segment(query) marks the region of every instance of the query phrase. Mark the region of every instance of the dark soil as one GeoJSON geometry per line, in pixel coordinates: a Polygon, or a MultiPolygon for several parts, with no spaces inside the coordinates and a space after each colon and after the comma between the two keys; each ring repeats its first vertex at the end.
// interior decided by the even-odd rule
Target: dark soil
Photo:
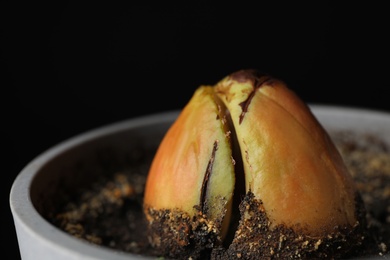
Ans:
{"type": "MultiPolygon", "coordinates": [[[[80,189],[75,196],[70,196],[65,190],[57,211],[47,216],[48,220],[59,228],[78,238],[83,239],[95,244],[131,253],[152,256],[160,256],[159,252],[154,249],[149,242],[147,234],[147,227],[142,208],[143,191],[148,168],[153,157],[149,153],[144,155],[141,159],[137,157],[137,166],[125,167],[120,171],[109,174],[95,181],[87,188],[80,189]]],[[[390,148],[381,141],[370,135],[358,136],[351,132],[330,133],[356,183],[367,212],[366,216],[368,235],[364,240],[348,254],[340,255],[342,259],[360,256],[379,256],[388,257],[390,246],[390,148]]],[[[222,247],[207,249],[208,255],[198,255],[203,258],[220,259],[235,258],[250,259],[239,252],[245,252],[246,248],[233,248],[234,253],[229,252],[222,247]]],[[[303,241],[299,244],[315,248],[326,246],[326,241],[303,241]]],[[[262,203],[260,202],[250,202],[248,193],[241,206],[241,211],[251,207],[250,203],[262,203]]],[[[294,244],[287,237],[278,238],[282,247],[290,243],[291,248],[294,244]]],[[[294,256],[298,258],[309,258],[313,256],[309,254],[305,256],[294,256]]],[[[268,258],[283,256],[273,255],[272,250],[268,258]]],[[[344,234],[340,239],[350,239],[344,234]]],[[[176,258],[188,259],[188,255],[185,256],[176,258]]],[[[193,251],[199,250],[199,247],[193,247],[193,251]]],[[[333,258],[339,258],[338,254],[333,258]]]]}

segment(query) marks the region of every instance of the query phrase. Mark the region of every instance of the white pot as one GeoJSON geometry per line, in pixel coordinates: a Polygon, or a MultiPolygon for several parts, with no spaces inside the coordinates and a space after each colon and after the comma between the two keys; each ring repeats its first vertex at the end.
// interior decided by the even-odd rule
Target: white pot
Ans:
{"type": "MultiPolygon", "coordinates": [[[[157,146],[168,128],[178,115],[178,110],[131,119],[106,126],[81,134],[57,145],[43,153],[31,161],[20,173],[14,181],[10,194],[10,204],[16,230],[20,251],[23,260],[31,259],[36,260],[52,259],[59,260],[84,259],[107,259],[114,260],[151,259],[146,257],[122,252],[101,246],[95,245],[74,237],[54,226],[44,219],[40,213],[51,199],[55,197],[56,188],[63,182],[78,178],[75,172],[69,171],[73,165],[82,161],[90,163],[90,167],[94,167],[93,163],[96,157],[96,152],[99,148],[108,146],[120,152],[128,151],[141,144],[152,149],[157,146]]],[[[344,130],[349,129],[358,132],[368,132],[378,135],[390,145],[390,113],[365,109],[316,105],[311,105],[313,112],[327,130],[344,130]]]]}

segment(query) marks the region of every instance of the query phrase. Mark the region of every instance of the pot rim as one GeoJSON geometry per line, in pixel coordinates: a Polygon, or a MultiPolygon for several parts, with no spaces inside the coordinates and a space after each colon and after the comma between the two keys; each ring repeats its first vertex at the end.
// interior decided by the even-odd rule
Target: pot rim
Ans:
{"type": "MultiPolygon", "coordinates": [[[[59,143],[45,151],[30,161],[20,172],[15,179],[10,191],[9,201],[16,228],[21,228],[27,232],[33,237],[46,245],[76,256],[86,259],[106,259],[129,260],[135,257],[138,259],[151,259],[150,257],[124,252],[96,245],[74,237],[70,235],[51,224],[39,214],[33,205],[30,195],[30,188],[35,176],[45,164],[60,154],[82,143],[103,137],[104,136],[140,126],[154,125],[160,123],[173,122],[180,112],[179,110],[172,110],[128,119],[93,129],[77,135],[59,143]],[[18,227],[16,223],[19,223],[23,227],[18,227]]],[[[358,124],[365,118],[369,118],[376,122],[381,122],[380,128],[376,125],[367,128],[374,131],[383,127],[390,130],[390,114],[386,111],[367,108],[363,108],[348,106],[331,105],[321,104],[308,104],[314,114],[322,125],[322,118],[336,117],[337,121],[333,127],[337,127],[345,124],[347,128],[354,124],[358,124]]],[[[323,126],[328,130],[328,124],[323,126]]],[[[390,144],[389,136],[386,141],[390,144]]]]}

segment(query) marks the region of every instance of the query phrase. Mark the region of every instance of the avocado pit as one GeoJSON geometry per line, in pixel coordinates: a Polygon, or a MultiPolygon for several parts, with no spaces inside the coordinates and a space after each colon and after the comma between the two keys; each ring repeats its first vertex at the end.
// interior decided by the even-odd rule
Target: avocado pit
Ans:
{"type": "Polygon", "coordinates": [[[303,102],[279,80],[253,70],[242,70],[229,75],[213,86],[203,86],[199,88],[167,133],[158,150],[148,175],[143,208],[148,222],[149,240],[160,255],[172,258],[187,258],[198,259],[218,253],[228,259],[256,259],[260,257],[337,257],[345,255],[362,243],[366,236],[365,209],[355,185],[340,155],[328,135],[303,102]],[[186,175],[192,184],[188,186],[186,175]],[[182,184],[187,187],[183,193],[182,184]]]}

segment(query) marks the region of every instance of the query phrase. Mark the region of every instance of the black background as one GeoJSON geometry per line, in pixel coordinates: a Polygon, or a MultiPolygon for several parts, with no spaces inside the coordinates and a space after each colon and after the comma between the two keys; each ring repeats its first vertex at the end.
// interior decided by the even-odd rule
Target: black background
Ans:
{"type": "Polygon", "coordinates": [[[271,74],[282,79],[307,102],[360,107],[390,111],[389,90],[389,14],[385,5],[375,2],[358,2],[297,1],[248,4],[244,2],[228,4],[163,5],[130,3],[90,3],[68,2],[37,3],[33,1],[28,4],[1,4],[1,61],[4,67],[1,71],[2,131],[6,130],[1,145],[3,149],[1,192],[1,235],[11,259],[19,259],[16,237],[9,207],[9,192],[13,181],[21,169],[36,156],[52,146],[75,135],[100,126],[138,116],[182,108],[187,102],[196,88],[202,84],[213,84],[229,73],[244,68],[255,68],[271,74]]]}

